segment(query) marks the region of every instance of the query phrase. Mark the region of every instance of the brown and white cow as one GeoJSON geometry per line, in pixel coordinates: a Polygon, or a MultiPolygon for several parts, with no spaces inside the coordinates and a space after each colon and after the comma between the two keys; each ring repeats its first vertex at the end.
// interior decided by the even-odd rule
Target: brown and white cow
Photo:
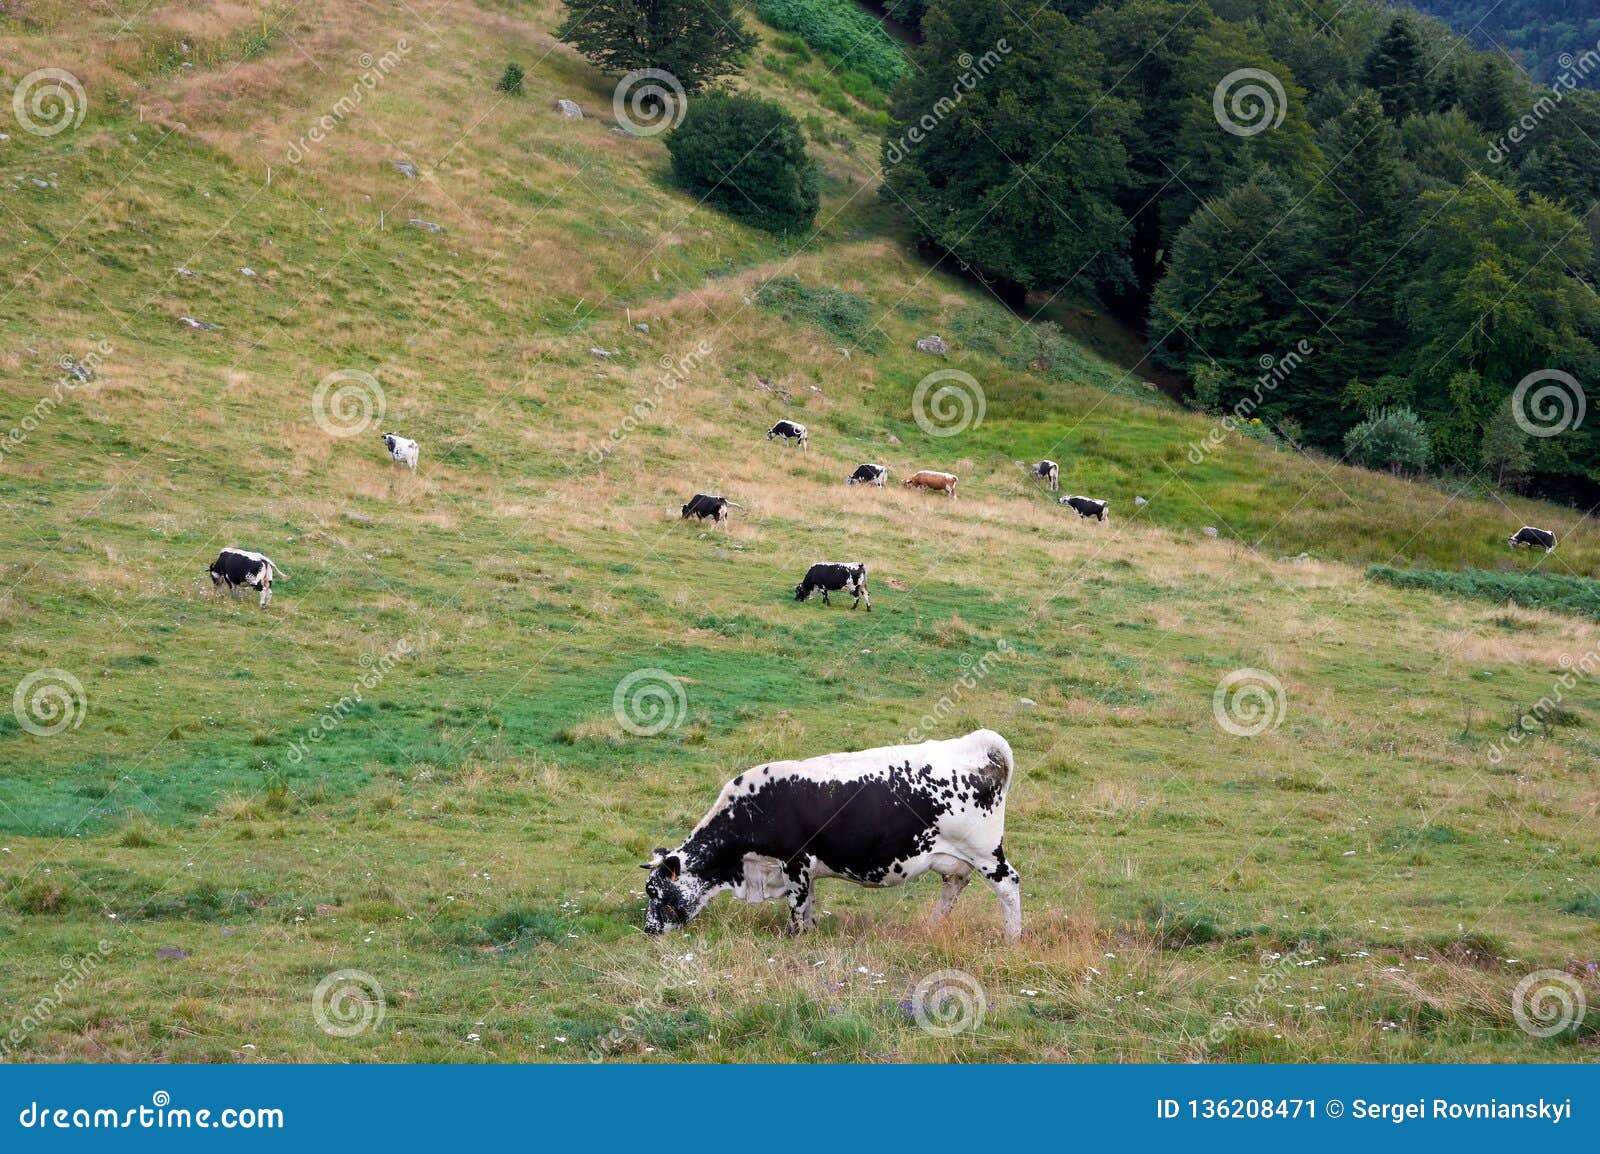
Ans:
{"type": "Polygon", "coordinates": [[[953,500],[956,495],[958,476],[949,473],[923,469],[904,481],[904,486],[910,488],[914,487],[946,492],[948,497],[953,500]]]}

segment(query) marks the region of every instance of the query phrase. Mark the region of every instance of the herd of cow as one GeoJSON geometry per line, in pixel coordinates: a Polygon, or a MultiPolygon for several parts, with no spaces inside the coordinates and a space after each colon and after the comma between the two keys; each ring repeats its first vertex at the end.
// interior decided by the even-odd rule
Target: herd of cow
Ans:
{"type": "MultiPolygon", "coordinates": [[[[814,928],[813,897],[815,880],[836,876],[869,887],[895,886],[931,871],[943,879],[933,921],[945,918],[975,871],[992,886],[1002,906],[1004,937],[1014,942],[1021,934],[1020,876],[1003,851],[1005,801],[1014,766],[1011,748],[1000,734],[982,728],[962,737],[757,765],[727,782],[711,809],[677,848],[658,848],[648,863],[644,930],[655,934],[687,924],[716,894],[727,891],[748,902],[787,897],[793,934],[814,928]]],[[[237,594],[242,587],[259,588],[261,608],[270,603],[273,580],[288,577],[271,559],[255,551],[224,548],[209,570],[214,587],[237,594]]],[[[871,612],[864,562],[811,564],[794,595],[801,602],[819,591],[826,605],[832,592],[848,592],[871,612]]],[[[727,523],[729,508],[743,507],[720,496],[697,494],[681,507],[681,517],[727,523]]],[[[922,469],[904,482],[906,487],[943,491],[953,501],[958,478],[951,473],[922,469]]],[[[415,470],[419,456],[418,442],[392,434],[382,434],[393,463],[415,470]]],[[[1081,517],[1105,522],[1110,501],[1070,495],[1059,499],[1081,517]]],[[[1507,539],[1510,547],[1556,548],[1554,533],[1526,525],[1507,539]]],[[[809,450],[809,436],[805,425],[782,419],[766,434],[809,450]]],[[[845,481],[885,487],[890,473],[885,464],[863,463],[845,481]]],[[[1044,459],[1030,469],[1053,492],[1059,490],[1059,464],[1044,459]]]]}

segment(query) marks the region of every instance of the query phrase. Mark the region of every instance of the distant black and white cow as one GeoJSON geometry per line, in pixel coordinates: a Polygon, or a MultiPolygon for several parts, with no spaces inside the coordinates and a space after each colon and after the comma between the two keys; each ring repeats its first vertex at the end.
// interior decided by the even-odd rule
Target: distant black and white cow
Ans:
{"type": "Polygon", "coordinates": [[[406,466],[415,471],[419,457],[419,446],[417,442],[391,433],[383,433],[382,437],[394,463],[406,466]]]}
{"type": "Polygon", "coordinates": [[[879,464],[864,463],[859,465],[847,480],[847,485],[864,484],[872,484],[881,488],[885,486],[889,471],[886,466],[879,464]]]}
{"type": "Polygon", "coordinates": [[[1530,526],[1523,526],[1516,534],[1508,538],[1508,545],[1514,549],[1522,546],[1543,548],[1546,553],[1552,552],[1556,546],[1556,535],[1549,531],[1530,526]]]}
{"type": "Polygon", "coordinates": [[[802,582],[796,586],[795,595],[797,601],[806,601],[814,592],[821,591],[824,604],[831,604],[828,593],[846,591],[852,593],[855,599],[851,607],[854,611],[864,600],[867,612],[872,611],[867,586],[867,566],[863,563],[837,563],[825,562],[811,565],[802,582]]]}
{"type": "Polygon", "coordinates": [[[790,907],[790,933],[812,930],[814,885],[819,878],[838,877],[872,888],[895,886],[931,871],[944,879],[933,922],[946,918],[974,871],[988,881],[1001,902],[1005,939],[1016,942],[1021,934],[1020,876],[1003,851],[1006,793],[1014,768],[1012,750],[1000,734],[982,728],[963,737],[759,765],[728,781],[711,810],[677,849],[658,848],[647,864],[645,930],[653,934],[684,926],[717,894],[725,890],[750,903],[786,896],[790,907]]]}
{"type": "Polygon", "coordinates": [[[805,426],[788,420],[780,420],[769,430],[766,436],[769,441],[778,436],[792,442],[796,442],[803,451],[808,449],[808,432],[805,426]]]}
{"type": "Polygon", "coordinates": [[[1037,478],[1046,481],[1050,490],[1056,492],[1059,488],[1059,465],[1052,460],[1046,459],[1037,463],[1033,469],[1033,473],[1037,478]]]}
{"type": "Polygon", "coordinates": [[[728,519],[728,507],[743,507],[720,496],[697,494],[689,502],[681,506],[681,519],[685,520],[692,516],[702,520],[709,518],[715,522],[726,523],[728,519]]]}
{"type": "Polygon", "coordinates": [[[1071,495],[1059,498],[1059,504],[1072,508],[1082,518],[1092,517],[1101,522],[1105,521],[1108,514],[1109,500],[1098,500],[1076,495],[1071,495]]]}
{"type": "Polygon", "coordinates": [[[225,589],[237,597],[240,586],[250,586],[260,590],[260,607],[265,608],[272,599],[271,585],[274,579],[287,580],[287,574],[281,571],[270,559],[259,553],[233,548],[224,548],[208,571],[214,586],[220,593],[225,589]]]}

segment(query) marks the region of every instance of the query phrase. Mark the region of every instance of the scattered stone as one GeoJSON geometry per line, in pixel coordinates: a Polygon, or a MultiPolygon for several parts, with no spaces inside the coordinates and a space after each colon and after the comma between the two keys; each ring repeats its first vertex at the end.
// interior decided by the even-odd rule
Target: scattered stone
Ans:
{"type": "Polygon", "coordinates": [[[838,351],[843,358],[847,360],[851,358],[850,350],[846,347],[840,347],[838,351]]]}
{"type": "Polygon", "coordinates": [[[391,161],[392,166],[401,173],[408,179],[416,179],[418,174],[416,168],[412,163],[404,161],[391,161]]]}
{"type": "Polygon", "coordinates": [[[30,178],[31,182],[34,186],[42,189],[51,187],[50,182],[41,179],[34,177],[36,178],[30,178]]]}
{"type": "Polygon", "coordinates": [[[10,140],[11,138],[8,134],[0,133],[0,142],[5,142],[10,140]]]}
{"type": "Polygon", "coordinates": [[[596,356],[609,359],[609,358],[620,355],[620,349],[607,350],[597,347],[591,347],[590,353],[596,356]]]}
{"type": "Polygon", "coordinates": [[[1148,504],[1147,499],[1141,496],[1135,496],[1135,505],[1138,507],[1142,507],[1148,504]]]}
{"type": "Polygon", "coordinates": [[[891,433],[886,436],[889,444],[900,444],[901,442],[897,435],[891,433]]]}
{"type": "Polygon", "coordinates": [[[137,143],[138,141],[138,135],[131,133],[129,135],[129,141],[137,143]]]}
{"type": "Polygon", "coordinates": [[[407,222],[410,226],[433,233],[439,233],[443,230],[441,225],[418,218],[412,218],[407,222]]]}
{"type": "Polygon", "coordinates": [[[1036,706],[1037,702],[1031,698],[1025,697],[1019,697],[1019,704],[1030,707],[1036,706]]]}
{"type": "Polygon", "coordinates": [[[639,322],[641,323],[636,323],[636,328],[642,332],[647,334],[651,331],[648,323],[639,322]]]}
{"type": "Polygon", "coordinates": [[[940,336],[936,334],[927,336],[916,341],[916,348],[921,351],[935,355],[943,356],[947,354],[949,350],[948,343],[940,336]]]}
{"type": "Polygon", "coordinates": [[[1218,531],[1215,527],[1209,526],[1204,526],[1203,531],[1204,535],[1208,537],[1215,538],[1218,536],[1218,531]]]}
{"type": "Polygon", "coordinates": [[[576,102],[566,99],[558,99],[554,105],[561,117],[566,119],[579,120],[583,119],[583,113],[580,106],[576,102]]]}
{"type": "Polygon", "coordinates": [[[186,267],[180,266],[175,270],[178,275],[188,278],[193,278],[197,276],[196,272],[186,267]]]}
{"type": "Polygon", "coordinates": [[[60,363],[62,369],[69,375],[81,382],[88,382],[92,377],[92,370],[78,362],[70,356],[62,356],[60,363]]]}
{"type": "Polygon", "coordinates": [[[241,267],[239,270],[242,275],[253,278],[257,276],[257,273],[251,267],[241,267]]]}
{"type": "Polygon", "coordinates": [[[373,518],[369,515],[353,510],[345,510],[341,515],[347,520],[354,524],[369,525],[373,523],[373,518]]]}
{"type": "Polygon", "coordinates": [[[180,321],[190,327],[204,331],[215,331],[221,327],[209,321],[201,320],[187,316],[180,316],[180,321]]]}
{"type": "Polygon", "coordinates": [[[157,957],[162,959],[171,960],[183,960],[192,956],[191,952],[182,948],[172,947],[162,947],[157,950],[157,957]]]}

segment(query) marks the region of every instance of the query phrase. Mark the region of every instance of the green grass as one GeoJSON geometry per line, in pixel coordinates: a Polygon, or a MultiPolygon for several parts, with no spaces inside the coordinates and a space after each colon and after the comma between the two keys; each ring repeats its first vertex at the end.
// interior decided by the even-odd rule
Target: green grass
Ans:
{"type": "Polygon", "coordinates": [[[883,93],[890,92],[906,68],[903,50],[872,15],[849,0],[756,0],[755,9],[763,21],[772,27],[795,34],[816,51],[845,79],[857,73],[883,93]]]}
{"type": "Polygon", "coordinates": [[[1509,992],[1526,971],[1592,957],[1600,861],[1590,833],[1600,717],[1581,691],[1561,702],[1574,721],[1510,744],[1505,724],[1600,640],[1588,617],[1369,581],[1366,564],[1576,580],[1600,577],[1600,545],[1580,523],[1549,558],[1504,549],[1517,523],[1571,525],[1573,511],[1448,493],[1227,435],[1191,461],[1212,426],[1147,387],[1135,356],[1111,361],[1054,327],[1024,325],[975,286],[926,267],[872,186],[870,106],[829,107],[815,91],[825,62],[762,30],[793,75],[756,68],[749,81],[796,110],[827,173],[819,236],[788,245],[724,219],[670,187],[661,141],[619,136],[604,123],[614,81],[548,41],[557,3],[450,5],[405,63],[297,165],[282,150],[347,91],[350,46],[389,45],[410,26],[383,9],[330,5],[190,36],[161,12],[85,18],[80,4],[38,0],[26,26],[0,25],[0,60],[56,62],[62,42],[79,48],[91,107],[80,129],[45,139],[15,132],[0,154],[0,409],[7,429],[56,385],[58,357],[111,344],[100,368],[0,463],[0,702],[30,671],[66,669],[83,688],[78,726],[40,737],[0,710],[0,1038],[60,980],[62,957],[97,963],[15,1056],[47,1061],[584,1061],[1581,1060],[1594,1032],[1539,1043],[1515,1029],[1509,992]],[[685,934],[644,936],[639,861],[693,827],[725,779],[760,761],[896,742],[926,717],[941,735],[989,724],[1018,752],[1007,848],[1024,874],[1025,941],[1002,947],[994,899],[975,886],[945,929],[926,929],[934,884],[873,892],[825,882],[815,936],[784,937],[785,910],[716,901],[685,934]],[[340,439],[313,418],[316,383],[339,368],[375,373],[385,392],[384,426],[422,441],[417,473],[390,468],[371,429],[340,439]],[[907,1007],[919,980],[955,968],[983,984],[989,1006],[982,1030],[942,1039],[919,1029],[907,1007]],[[918,382],[941,367],[969,372],[985,393],[983,421],[951,437],[924,432],[910,410],[918,382]],[[1212,695],[1225,674],[1269,670],[1286,695],[1282,724],[1251,739],[1218,728],[1212,695]],[[264,549],[290,572],[269,609],[215,598],[204,569],[224,544],[264,549]],[[312,991],[346,967],[382,986],[383,1024],[350,1039],[317,1028],[312,991]],[[803,566],[828,555],[870,561],[873,613],[792,600],[803,566]],[[639,737],[613,715],[616,688],[636,669],[663,669],[685,700],[674,725],[639,737]],[[1065,489],[1113,499],[1109,524],[1078,522],[1016,466],[1050,454],[1065,489]],[[725,530],[680,523],[676,506],[697,489],[741,502],[725,530]],[[920,466],[959,472],[959,501],[903,491],[897,481],[920,466]],[[508,58],[530,61],[523,100],[500,100],[491,83],[508,58]],[[761,438],[788,414],[811,425],[809,454],[761,438]],[[896,471],[885,492],[841,484],[866,459],[896,471]],[[167,74],[148,53],[183,42],[196,66],[167,74]],[[1240,1000],[1267,978],[1284,996],[1244,1014],[1240,1000]],[[952,342],[944,360],[913,348],[930,331],[952,342]],[[549,111],[557,96],[583,104],[581,123],[549,111]],[[269,35],[267,52],[242,61],[246,35],[269,35]]]}
{"type": "Polygon", "coordinates": [[[1508,603],[1600,619],[1600,580],[1552,573],[1506,573],[1469,569],[1453,572],[1420,569],[1400,570],[1384,566],[1374,566],[1368,572],[1372,578],[1401,588],[1418,589],[1498,604],[1508,603]]]}

